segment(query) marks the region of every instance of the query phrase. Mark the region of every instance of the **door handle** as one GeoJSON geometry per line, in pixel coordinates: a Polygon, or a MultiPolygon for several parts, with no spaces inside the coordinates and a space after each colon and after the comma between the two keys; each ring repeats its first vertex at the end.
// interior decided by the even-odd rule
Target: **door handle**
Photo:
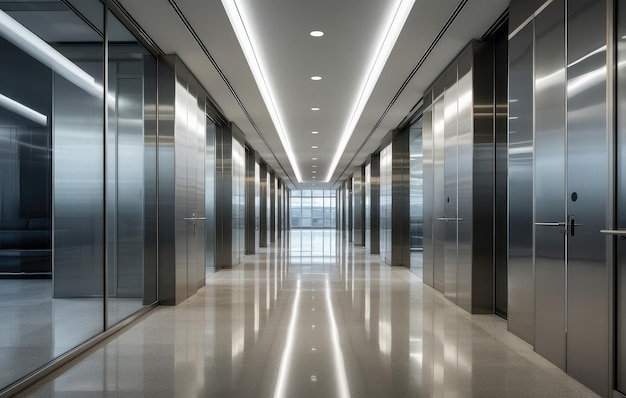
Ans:
{"type": "Polygon", "coordinates": [[[537,222],[533,224],[537,226],[547,226],[562,227],[566,225],[564,222],[537,222]]]}
{"type": "Polygon", "coordinates": [[[439,217],[438,219],[439,221],[450,222],[458,222],[463,221],[463,218],[459,218],[445,217],[439,217]]]}
{"type": "Polygon", "coordinates": [[[206,220],[206,217],[185,217],[184,220],[190,221],[205,220],[206,220]]]}
{"type": "Polygon", "coordinates": [[[575,235],[575,227],[578,226],[582,226],[582,224],[579,224],[575,223],[575,219],[574,216],[569,216],[569,228],[570,234],[573,238],[575,235]]]}
{"type": "Polygon", "coordinates": [[[626,230],[600,230],[600,233],[608,235],[611,235],[619,237],[621,239],[626,239],[626,230]]]}

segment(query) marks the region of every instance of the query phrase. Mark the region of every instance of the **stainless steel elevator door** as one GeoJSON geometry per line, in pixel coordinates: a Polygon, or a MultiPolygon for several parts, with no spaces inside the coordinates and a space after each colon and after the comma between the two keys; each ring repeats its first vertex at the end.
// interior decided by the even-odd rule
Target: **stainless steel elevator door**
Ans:
{"type": "Polygon", "coordinates": [[[566,97],[565,80],[565,27],[564,0],[556,0],[535,19],[535,222],[535,351],[564,370],[566,365],[565,279],[566,275],[565,243],[566,239],[565,228],[566,211],[565,206],[566,174],[565,101],[566,97]]]}
{"type": "Polygon", "coordinates": [[[607,172],[607,149],[606,30],[606,0],[569,0],[568,4],[567,97],[567,187],[569,239],[567,249],[567,373],[601,395],[608,391],[609,358],[608,351],[608,319],[609,315],[607,254],[605,237],[598,232],[606,226],[606,208],[609,183],[607,172]]]}
{"type": "Polygon", "coordinates": [[[444,262],[445,222],[438,220],[445,217],[445,210],[444,203],[445,199],[444,178],[444,155],[445,151],[444,122],[444,99],[442,95],[433,103],[433,115],[432,119],[433,129],[433,201],[433,245],[434,287],[443,293],[445,284],[444,262]]]}
{"type": "Polygon", "coordinates": [[[444,180],[445,192],[444,196],[445,222],[444,278],[445,284],[444,293],[449,300],[455,303],[457,302],[457,275],[458,253],[458,153],[459,146],[458,141],[458,83],[455,83],[444,91],[444,129],[445,145],[444,180]]]}

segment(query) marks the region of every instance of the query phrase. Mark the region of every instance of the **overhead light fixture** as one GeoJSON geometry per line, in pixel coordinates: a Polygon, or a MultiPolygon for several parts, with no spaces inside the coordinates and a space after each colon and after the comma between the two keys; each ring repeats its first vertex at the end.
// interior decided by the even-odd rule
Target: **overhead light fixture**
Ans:
{"type": "Polygon", "coordinates": [[[315,134],[313,135],[318,134],[320,133],[317,131],[312,131],[311,134],[315,134]]]}
{"type": "Polygon", "coordinates": [[[312,160],[316,161],[317,159],[317,157],[313,157],[312,160]]]}
{"type": "Polygon", "coordinates": [[[10,98],[0,94],[0,106],[30,120],[42,126],[46,127],[48,123],[48,117],[10,98]]]}
{"type": "Polygon", "coordinates": [[[324,32],[322,31],[315,30],[310,32],[310,36],[315,37],[320,37],[324,36],[324,32]]]}
{"type": "Polygon", "coordinates": [[[94,96],[101,96],[104,91],[102,86],[97,84],[94,78],[60,53],[5,12],[0,9],[0,35],[11,43],[77,86],[94,96]]]}
{"type": "Polygon", "coordinates": [[[416,0],[400,0],[395,11],[392,15],[383,34],[380,38],[380,45],[376,47],[370,68],[367,70],[362,88],[357,95],[354,109],[349,119],[345,129],[342,135],[325,182],[329,182],[332,177],[346,147],[352,135],[385,65],[416,0]]]}
{"type": "Polygon", "coordinates": [[[311,172],[314,174],[317,172],[314,170],[311,172]]]}
{"type": "Polygon", "coordinates": [[[295,155],[285,131],[283,122],[274,100],[273,88],[266,79],[266,67],[258,57],[255,48],[260,48],[253,43],[254,35],[249,35],[247,31],[243,7],[239,7],[235,0],[222,0],[222,3],[250,68],[278,135],[284,148],[293,169],[298,182],[302,182],[301,175],[296,160],[295,155]]]}
{"type": "Polygon", "coordinates": [[[318,146],[314,145],[313,144],[312,149],[318,149],[318,146]]]}
{"type": "Polygon", "coordinates": [[[321,109],[318,107],[312,107],[311,110],[314,111],[318,111],[321,109]]]}
{"type": "Polygon", "coordinates": [[[313,76],[312,75],[311,80],[318,81],[322,80],[322,77],[320,76],[313,76]]]}
{"type": "Polygon", "coordinates": [[[315,176],[311,177],[314,179],[317,177],[315,176]]]}
{"type": "Polygon", "coordinates": [[[316,168],[318,166],[316,165],[312,165],[313,168],[316,168]]]}

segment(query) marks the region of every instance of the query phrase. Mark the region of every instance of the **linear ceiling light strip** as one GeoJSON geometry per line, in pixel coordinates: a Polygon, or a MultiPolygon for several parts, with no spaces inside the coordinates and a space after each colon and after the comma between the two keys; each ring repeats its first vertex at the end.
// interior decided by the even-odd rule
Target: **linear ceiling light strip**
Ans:
{"type": "Polygon", "coordinates": [[[178,5],[174,0],[168,0],[169,3],[179,17],[179,18],[200,47],[215,69],[218,74],[222,79],[252,126],[272,155],[289,180],[294,186],[296,185],[287,172],[256,124],[232,85],[214,58],[196,32],[178,5]]]}
{"type": "Polygon", "coordinates": [[[250,68],[275,128],[283,145],[295,174],[298,182],[302,182],[301,175],[290,143],[285,131],[283,123],[275,103],[272,90],[265,77],[264,68],[259,59],[250,35],[246,28],[246,23],[240,9],[235,0],[222,0],[223,5],[250,68]]]}
{"type": "Polygon", "coordinates": [[[342,172],[337,177],[335,184],[340,178],[349,168],[366,143],[373,135],[397,100],[406,88],[417,72],[422,66],[438,44],[444,35],[456,19],[469,0],[462,0],[457,6],[437,35],[433,40],[416,65],[408,76],[404,81],[370,132],[359,148],[355,153],[342,172]]]}
{"type": "Polygon", "coordinates": [[[349,141],[353,133],[365,107],[370,97],[395,44],[410,13],[415,0],[399,0],[396,11],[387,26],[388,26],[380,47],[372,61],[371,67],[358,98],[353,112],[343,133],[338,147],[332,162],[325,183],[330,181],[349,141]]]}
{"type": "Polygon", "coordinates": [[[0,106],[30,120],[42,126],[47,126],[48,122],[47,116],[40,113],[4,95],[0,94],[0,106]]]}

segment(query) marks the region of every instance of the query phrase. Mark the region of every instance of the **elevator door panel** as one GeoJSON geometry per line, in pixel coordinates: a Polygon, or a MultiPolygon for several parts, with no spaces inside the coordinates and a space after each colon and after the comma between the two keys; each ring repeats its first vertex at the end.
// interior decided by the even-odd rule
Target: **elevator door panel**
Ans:
{"type": "Polygon", "coordinates": [[[565,24],[563,0],[557,0],[535,19],[535,189],[535,330],[535,350],[540,354],[564,370],[566,364],[565,279],[565,238],[564,234],[566,213],[565,206],[566,157],[565,148],[565,101],[566,97],[565,82],[565,24]]]}
{"type": "Polygon", "coordinates": [[[444,203],[445,219],[444,223],[445,229],[444,279],[445,283],[444,293],[447,298],[456,304],[457,300],[457,273],[458,251],[458,163],[458,107],[457,103],[458,95],[458,87],[456,83],[446,90],[444,97],[445,155],[444,169],[445,177],[445,194],[444,203]]]}
{"type": "Polygon", "coordinates": [[[533,24],[529,24],[509,41],[509,111],[508,160],[508,214],[508,330],[532,344],[534,340],[534,280],[533,257],[533,97],[533,24]]]}
{"type": "Polygon", "coordinates": [[[470,70],[458,79],[458,104],[457,118],[458,122],[457,195],[457,215],[458,221],[452,223],[457,225],[457,295],[457,304],[462,308],[471,313],[473,312],[472,300],[473,248],[473,184],[479,181],[474,166],[474,153],[481,153],[474,141],[474,128],[472,108],[472,102],[465,99],[474,98],[473,85],[474,73],[470,70]]]}
{"type": "Polygon", "coordinates": [[[444,291],[444,266],[445,226],[445,222],[438,219],[445,217],[445,209],[444,204],[445,200],[444,177],[444,156],[445,150],[444,146],[445,142],[444,131],[444,99],[442,95],[435,102],[433,106],[433,166],[434,184],[433,194],[434,198],[433,202],[434,206],[433,213],[433,242],[434,288],[442,292],[444,291]]]}
{"type": "Polygon", "coordinates": [[[605,394],[608,389],[607,381],[608,369],[608,287],[605,237],[598,232],[605,227],[608,183],[607,169],[606,78],[606,0],[569,0],[568,5],[568,57],[567,61],[568,97],[567,123],[568,129],[567,197],[569,220],[567,299],[567,372],[599,394],[605,394]]]}

